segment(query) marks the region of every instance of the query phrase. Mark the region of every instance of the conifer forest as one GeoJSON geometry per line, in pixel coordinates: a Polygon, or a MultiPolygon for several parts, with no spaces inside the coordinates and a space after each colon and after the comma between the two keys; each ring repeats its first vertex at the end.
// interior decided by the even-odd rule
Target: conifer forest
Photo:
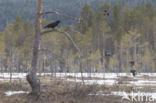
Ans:
{"type": "Polygon", "coordinates": [[[156,33],[156,0],[0,0],[0,103],[109,103],[134,103],[134,101],[137,103],[154,103],[155,99],[149,99],[150,97],[156,97],[153,91],[156,90],[156,33]],[[149,93],[146,99],[142,101],[127,94],[127,97],[124,97],[126,92],[130,93],[133,92],[149,93]],[[7,91],[10,91],[10,95],[7,91]],[[125,93],[119,93],[120,91],[125,93]]]}

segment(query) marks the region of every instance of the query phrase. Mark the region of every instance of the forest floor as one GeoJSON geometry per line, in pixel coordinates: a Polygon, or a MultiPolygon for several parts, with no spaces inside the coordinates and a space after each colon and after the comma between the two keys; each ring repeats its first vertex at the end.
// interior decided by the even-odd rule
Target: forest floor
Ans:
{"type": "MultiPolygon", "coordinates": [[[[85,81],[84,84],[80,82],[67,81],[76,78],[69,76],[65,79],[65,78],[46,76],[40,76],[41,86],[41,93],[38,97],[34,97],[29,94],[31,90],[30,87],[25,79],[21,80],[22,79],[14,79],[10,82],[11,81],[0,81],[0,103],[156,103],[154,102],[146,102],[145,100],[140,102],[136,101],[134,102],[126,100],[122,100],[122,95],[119,95],[120,91],[124,91],[126,93],[137,92],[155,93],[155,94],[150,94],[152,95],[156,95],[155,91],[155,87],[156,88],[154,80],[156,80],[156,76],[145,76],[145,75],[138,78],[135,78],[126,76],[122,76],[118,78],[116,78],[117,83],[116,83],[112,85],[106,85],[108,84],[103,85],[94,83],[92,84],[88,84],[87,85],[85,81]],[[142,80],[149,81],[153,80],[152,85],[147,82],[146,85],[141,85],[143,86],[137,85],[129,85],[125,83],[130,82],[137,82],[141,79],[142,80]],[[23,91],[23,93],[19,94],[8,94],[6,93],[10,91],[23,91]]],[[[99,80],[103,80],[102,78],[96,77],[92,78],[84,77],[83,79],[87,81],[90,80],[98,81],[99,80]]],[[[77,78],[78,80],[82,78],[77,78]]]]}

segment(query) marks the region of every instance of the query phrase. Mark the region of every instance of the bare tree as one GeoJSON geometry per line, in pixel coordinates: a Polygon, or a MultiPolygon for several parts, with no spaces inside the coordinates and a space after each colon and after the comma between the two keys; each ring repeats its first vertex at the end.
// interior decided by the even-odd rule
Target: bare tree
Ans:
{"type": "MultiPolygon", "coordinates": [[[[32,90],[31,94],[37,96],[40,94],[40,83],[39,79],[38,79],[36,74],[37,70],[37,66],[38,56],[39,50],[40,36],[46,33],[55,31],[56,30],[44,31],[46,32],[41,32],[41,25],[42,15],[51,13],[55,13],[57,15],[69,18],[77,21],[78,20],[79,22],[79,19],[74,18],[70,16],[64,15],[55,11],[43,12],[42,13],[43,0],[38,0],[38,5],[36,13],[36,17],[35,30],[34,42],[33,47],[33,55],[31,65],[32,66],[27,76],[27,80],[29,83],[32,89],[32,90]]],[[[56,31],[64,34],[71,40],[73,44],[80,54],[80,58],[81,58],[81,54],[80,50],[69,34],[65,32],[62,32],[58,30],[56,31]]],[[[80,70],[82,71],[81,67],[80,70]]],[[[81,66],[81,63],[80,64],[81,66]]]]}
{"type": "Polygon", "coordinates": [[[38,5],[36,15],[35,31],[34,41],[33,48],[33,55],[31,65],[32,66],[27,76],[27,80],[29,83],[32,89],[32,90],[31,94],[36,96],[40,94],[40,84],[39,80],[36,75],[37,69],[37,65],[38,55],[39,49],[38,51],[40,40],[41,28],[41,24],[42,16],[41,14],[42,10],[43,0],[38,0],[38,5]]]}

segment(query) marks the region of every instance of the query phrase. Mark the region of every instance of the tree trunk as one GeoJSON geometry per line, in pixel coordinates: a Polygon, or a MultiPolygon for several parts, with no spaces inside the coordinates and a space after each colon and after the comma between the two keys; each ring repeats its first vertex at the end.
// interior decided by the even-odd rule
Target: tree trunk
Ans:
{"type": "Polygon", "coordinates": [[[39,79],[38,79],[36,74],[37,70],[37,65],[38,55],[39,49],[38,51],[40,39],[41,29],[41,19],[42,15],[41,17],[42,8],[43,0],[38,0],[38,5],[36,15],[36,19],[35,30],[35,34],[33,48],[33,55],[31,65],[32,66],[27,76],[27,80],[30,85],[32,89],[32,90],[31,94],[37,96],[40,94],[40,83],[39,79]]]}

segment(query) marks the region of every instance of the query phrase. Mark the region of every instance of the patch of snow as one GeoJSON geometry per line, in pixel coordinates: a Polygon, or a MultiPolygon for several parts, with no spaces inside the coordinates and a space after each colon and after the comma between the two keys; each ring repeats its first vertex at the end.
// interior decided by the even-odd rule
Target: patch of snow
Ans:
{"type": "MultiPolygon", "coordinates": [[[[83,74],[79,73],[54,73],[54,75],[56,75],[58,77],[63,78],[61,79],[65,78],[69,81],[78,82],[82,82],[82,80],[78,78],[81,78],[82,75],[84,78],[84,79],[90,77],[92,77],[93,80],[85,80],[83,81],[87,84],[101,84],[112,85],[118,82],[116,80],[121,77],[130,77],[130,78],[132,77],[131,73],[81,73],[83,74]],[[104,79],[106,80],[94,80],[94,78],[99,78],[104,79]],[[74,77],[74,79],[71,79],[67,77],[74,77]]],[[[156,73],[137,73],[136,77],[133,77],[133,78],[138,81],[129,81],[126,83],[127,85],[142,86],[156,86],[156,81],[146,80],[145,81],[143,76],[150,76],[148,77],[156,76],[156,73]]],[[[20,79],[22,80],[26,78],[27,73],[12,73],[12,80],[16,80],[20,79]]],[[[10,75],[11,77],[10,73],[0,73],[0,81],[5,82],[11,81],[10,80],[10,75]]],[[[36,74],[42,76],[47,75],[53,75],[50,73],[38,73],[36,74]]]]}
{"type": "Polygon", "coordinates": [[[81,73],[83,74],[79,73],[56,73],[56,76],[59,77],[69,77],[67,76],[75,77],[79,78],[83,76],[84,77],[86,78],[89,77],[95,78],[93,77],[100,78],[110,79],[117,78],[123,76],[132,76],[127,73],[90,73],[92,74],[88,73],[81,73]]]}
{"type": "Polygon", "coordinates": [[[26,77],[26,73],[11,73],[13,74],[7,73],[0,73],[0,77],[3,78],[10,78],[10,76],[13,78],[25,78],[26,77]]]}
{"type": "Polygon", "coordinates": [[[132,85],[139,86],[156,86],[156,81],[144,80],[140,80],[136,81],[132,81],[128,82],[132,85]]]}
{"type": "MultiPolygon", "coordinates": [[[[115,80],[84,80],[84,83],[89,85],[96,84],[103,85],[101,84],[110,85],[114,85],[115,83],[119,83],[115,80]]],[[[79,79],[63,79],[71,82],[78,82],[82,83],[83,81],[79,79]]]]}
{"type": "MultiPolygon", "coordinates": [[[[73,77],[77,77],[78,78],[82,76],[85,77],[90,77],[95,78],[93,77],[100,78],[113,79],[125,76],[130,77],[132,77],[131,73],[81,73],[83,74],[79,73],[55,73],[57,74],[53,73],[58,77],[67,77],[69,76],[73,77]]],[[[12,73],[12,78],[25,78],[27,74],[28,73],[12,73]]],[[[156,76],[156,73],[137,73],[136,77],[149,76],[156,76]]],[[[3,78],[10,78],[10,73],[0,73],[0,77],[3,78]]],[[[47,75],[51,75],[51,73],[38,73],[36,74],[42,76],[47,75]]]]}
{"type": "Polygon", "coordinates": [[[21,94],[26,93],[28,94],[30,92],[24,91],[8,91],[4,93],[6,94],[4,95],[9,96],[17,94],[21,94]]]}

